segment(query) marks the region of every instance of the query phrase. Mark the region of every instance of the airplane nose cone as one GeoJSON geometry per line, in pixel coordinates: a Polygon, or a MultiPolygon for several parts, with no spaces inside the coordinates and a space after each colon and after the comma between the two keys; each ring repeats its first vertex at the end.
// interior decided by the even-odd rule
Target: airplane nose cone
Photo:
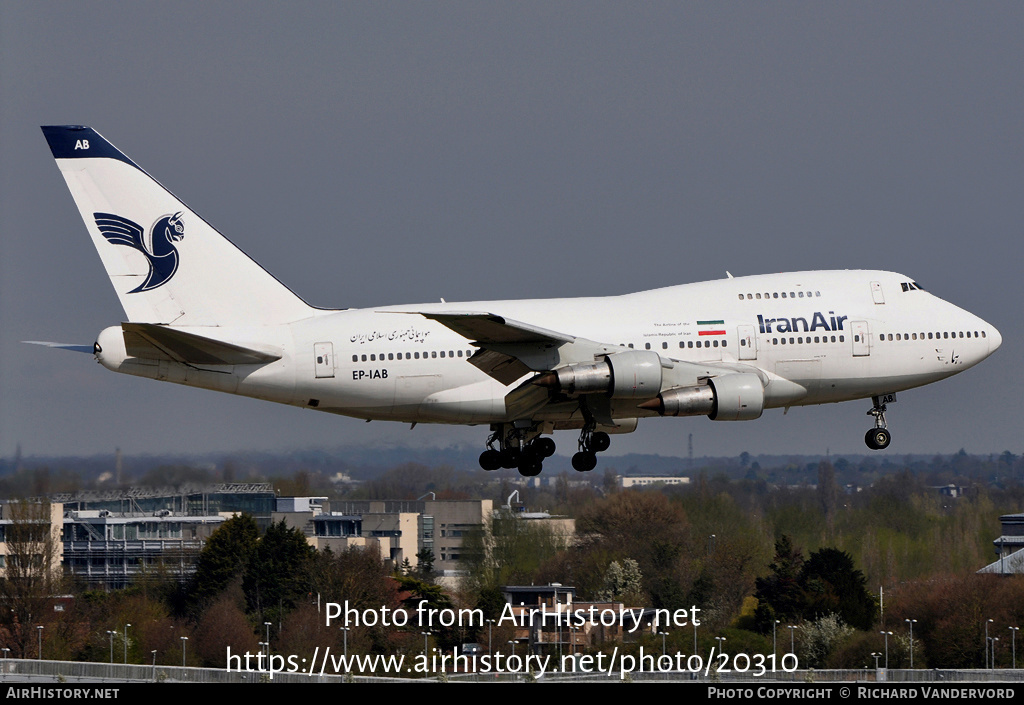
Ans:
{"type": "Polygon", "coordinates": [[[1001,334],[992,326],[988,332],[989,348],[990,354],[1000,347],[1002,340],[1001,334]]]}

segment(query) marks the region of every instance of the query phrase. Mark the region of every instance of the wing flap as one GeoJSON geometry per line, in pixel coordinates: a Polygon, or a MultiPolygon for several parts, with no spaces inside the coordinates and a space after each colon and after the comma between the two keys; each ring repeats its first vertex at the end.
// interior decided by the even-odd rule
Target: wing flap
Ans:
{"type": "Polygon", "coordinates": [[[142,323],[122,323],[126,351],[129,356],[147,359],[167,360],[194,365],[230,365],[263,364],[280,359],[280,354],[257,350],[225,342],[156,324],[142,323]]]}

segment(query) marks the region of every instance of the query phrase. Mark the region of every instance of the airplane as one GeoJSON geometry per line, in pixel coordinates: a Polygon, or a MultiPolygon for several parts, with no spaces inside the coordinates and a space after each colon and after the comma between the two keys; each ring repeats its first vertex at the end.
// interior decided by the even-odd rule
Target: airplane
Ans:
{"type": "Polygon", "coordinates": [[[480,463],[483,470],[516,469],[524,476],[536,476],[556,449],[551,434],[563,430],[579,431],[572,467],[581,472],[592,471],[613,434],[633,432],[642,418],[704,416],[716,421],[754,420],[767,409],[871,399],[873,424],[864,437],[869,449],[884,450],[891,441],[885,414],[896,393],[950,377],[984,360],[1001,345],[1001,335],[990,323],[929,293],[909,276],[887,271],[813,271],[733,277],[608,297],[430,303],[362,309],[323,309],[309,306],[93,129],[82,126],[41,127],[128,319],[102,331],[92,346],[39,343],[89,353],[108,370],[368,420],[490,426],[480,463]]]}

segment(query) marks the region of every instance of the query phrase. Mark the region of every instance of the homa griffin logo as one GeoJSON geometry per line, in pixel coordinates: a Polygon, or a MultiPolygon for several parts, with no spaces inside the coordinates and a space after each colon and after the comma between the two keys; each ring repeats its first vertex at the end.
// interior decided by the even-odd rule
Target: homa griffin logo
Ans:
{"type": "Polygon", "coordinates": [[[94,213],[96,224],[103,236],[112,244],[128,246],[142,253],[149,262],[149,272],[144,282],[128,293],[135,293],[149,291],[163,285],[172,278],[178,267],[178,253],[173,243],[184,239],[184,225],[180,218],[183,213],[179,212],[172,215],[165,215],[159,218],[151,228],[147,238],[143,228],[135,222],[114,214],[104,213],[94,213]]]}
{"type": "Polygon", "coordinates": [[[811,318],[810,324],[804,317],[784,318],[766,318],[760,314],[757,316],[759,327],[761,333],[787,333],[791,332],[838,331],[843,330],[843,322],[849,318],[845,316],[836,316],[833,311],[828,311],[828,318],[820,312],[815,312],[811,318]],[[775,330],[771,329],[774,324],[775,330]]]}

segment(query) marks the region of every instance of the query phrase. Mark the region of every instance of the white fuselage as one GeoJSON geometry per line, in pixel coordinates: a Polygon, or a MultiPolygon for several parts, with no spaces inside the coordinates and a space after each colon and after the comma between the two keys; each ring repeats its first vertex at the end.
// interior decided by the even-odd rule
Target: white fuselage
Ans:
{"type": "MultiPolygon", "coordinates": [[[[695,362],[738,371],[755,370],[765,381],[764,408],[826,403],[871,397],[924,385],[963,371],[989,356],[1002,342],[998,331],[980,318],[922,290],[905,275],[880,271],[816,271],[730,278],[611,297],[425,304],[353,310],[326,311],[286,325],[239,328],[188,328],[182,330],[242,345],[259,345],[280,350],[281,359],[269,364],[205,367],[130,358],[118,344],[119,328],[103,339],[100,362],[118,371],[362,418],[415,422],[483,424],[517,421],[506,407],[505,397],[523,381],[503,385],[467,361],[477,351],[472,342],[420,313],[452,311],[485,312],[565,334],[627,349],[656,351],[666,361],[695,362]]],[[[578,409],[562,402],[530,414],[533,421],[553,421],[569,428],[578,409]]],[[[654,416],[631,400],[613,403],[615,419],[654,416]]]]}

